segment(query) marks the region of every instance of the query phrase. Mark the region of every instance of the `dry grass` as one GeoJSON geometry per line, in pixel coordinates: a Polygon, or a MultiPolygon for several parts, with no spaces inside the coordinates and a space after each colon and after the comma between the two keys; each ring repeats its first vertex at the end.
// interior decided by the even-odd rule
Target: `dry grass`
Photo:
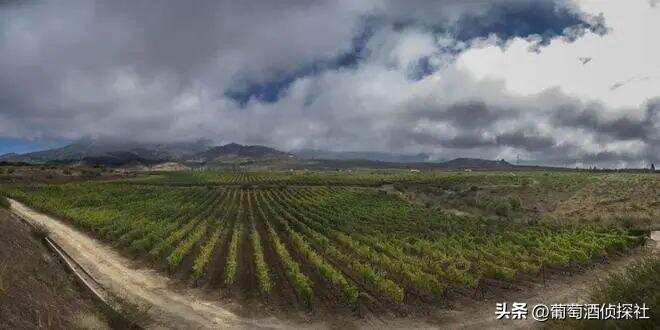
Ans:
{"type": "MultiPolygon", "coordinates": [[[[112,294],[107,297],[109,305],[113,308],[113,310],[120,314],[117,319],[110,320],[112,324],[120,325],[123,328],[142,328],[147,326],[153,322],[153,321],[149,313],[151,307],[145,304],[136,303],[128,300],[119,295],[112,294]]],[[[110,315],[115,314],[111,312],[110,315]]]]}
{"type": "Polygon", "coordinates": [[[646,218],[657,219],[660,215],[660,205],[656,197],[660,192],[660,177],[645,175],[607,175],[577,192],[573,197],[562,202],[552,215],[557,218],[568,217],[572,218],[621,217],[646,218]]]}
{"type": "Polygon", "coordinates": [[[103,319],[103,318],[95,314],[83,312],[74,316],[73,321],[74,325],[76,329],[85,330],[101,330],[110,329],[107,323],[103,319]]]}

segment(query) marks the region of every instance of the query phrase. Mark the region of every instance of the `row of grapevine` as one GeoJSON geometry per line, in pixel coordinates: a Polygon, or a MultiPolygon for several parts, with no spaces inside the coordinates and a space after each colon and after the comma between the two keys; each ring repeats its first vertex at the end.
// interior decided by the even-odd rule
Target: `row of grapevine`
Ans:
{"type": "Polygon", "coordinates": [[[229,219],[228,219],[234,210],[234,205],[236,205],[236,199],[239,191],[233,191],[232,193],[224,214],[222,218],[218,219],[217,223],[211,235],[201,249],[193,264],[193,277],[198,278],[202,276],[211,260],[216,250],[217,245],[218,245],[223,237],[225,237],[229,229],[228,223],[229,219]]]}
{"type": "Polygon", "coordinates": [[[216,185],[239,186],[247,185],[330,186],[353,186],[372,187],[395,183],[410,184],[430,184],[448,187],[461,187],[475,184],[488,185],[515,185],[528,186],[533,184],[545,187],[563,187],[563,190],[574,190],[583,185],[594,180],[594,176],[588,173],[513,172],[490,172],[468,173],[429,170],[420,172],[415,171],[393,169],[389,170],[324,171],[235,171],[199,170],[174,172],[128,180],[126,183],[140,185],[191,186],[202,185],[216,185]]]}
{"type": "Polygon", "coordinates": [[[358,291],[356,287],[348,282],[342,273],[330,264],[325,261],[306,241],[304,237],[293,230],[284,218],[278,215],[271,206],[272,200],[271,198],[266,199],[262,198],[261,201],[267,208],[274,221],[278,223],[283,230],[287,235],[294,249],[300,252],[304,257],[306,262],[312,265],[322,276],[327,282],[334,286],[338,287],[342,294],[342,298],[345,304],[352,306],[357,303],[358,291]]]}
{"type": "MultiPolygon", "coordinates": [[[[149,183],[80,183],[3,188],[3,193],[46,212],[52,213],[120,248],[156,261],[171,271],[188,274],[199,284],[230,289],[237,286],[247,288],[248,293],[267,297],[278,294],[295,296],[302,305],[310,306],[317,302],[336,301],[353,308],[360,304],[362,294],[390,306],[441,300],[449,290],[479,288],[495,279],[514,282],[523,274],[534,275],[547,268],[589,264],[597,257],[628,249],[632,243],[624,233],[583,227],[561,228],[538,225],[523,226],[512,223],[493,223],[481,217],[461,217],[438,214],[372,188],[336,186],[314,186],[334,179],[332,174],[248,173],[224,173],[200,172],[197,183],[216,182],[225,187],[211,187],[183,184],[188,173],[181,174],[181,184],[171,186],[149,183]],[[287,183],[295,176],[307,177],[296,183],[312,183],[310,187],[265,186],[250,188],[229,185],[287,183]],[[253,289],[245,285],[257,282],[253,289]]],[[[377,180],[382,175],[361,173],[352,179],[377,180]]],[[[509,182],[514,179],[494,175],[486,179],[495,182],[509,182]]],[[[436,176],[450,184],[460,179],[436,176]]]]}
{"type": "Polygon", "coordinates": [[[263,249],[261,241],[261,237],[256,228],[253,204],[252,203],[253,196],[249,193],[248,198],[248,211],[250,222],[250,239],[253,252],[253,260],[255,265],[258,284],[260,289],[263,294],[269,294],[271,290],[272,285],[269,273],[269,268],[265,260],[263,249]]]}
{"type": "Polygon", "coordinates": [[[257,203],[257,209],[264,223],[268,238],[280,260],[286,273],[287,278],[291,283],[295,290],[297,295],[304,305],[310,306],[313,298],[313,292],[311,280],[301,271],[300,266],[291,256],[283,243],[280,239],[278,234],[270,223],[261,206],[257,203]]]}
{"type": "Polygon", "coordinates": [[[312,242],[318,247],[318,251],[335,261],[335,264],[345,265],[353,273],[358,277],[360,282],[371,291],[389,301],[397,304],[403,301],[404,294],[403,290],[397,284],[381,275],[380,273],[375,271],[370,265],[362,263],[349,255],[342,252],[326,237],[318,232],[313,230],[301,222],[293,215],[288,217],[301,232],[312,242]]]}
{"type": "MultiPolygon", "coordinates": [[[[235,280],[237,271],[238,259],[238,253],[239,243],[242,237],[244,228],[244,223],[240,220],[243,212],[243,208],[239,208],[236,216],[236,220],[234,223],[233,233],[231,237],[228,249],[228,253],[226,262],[225,273],[225,284],[229,286],[233,284],[235,280]]],[[[240,200],[242,204],[243,198],[243,193],[241,190],[240,195],[241,195],[240,200]]]]}

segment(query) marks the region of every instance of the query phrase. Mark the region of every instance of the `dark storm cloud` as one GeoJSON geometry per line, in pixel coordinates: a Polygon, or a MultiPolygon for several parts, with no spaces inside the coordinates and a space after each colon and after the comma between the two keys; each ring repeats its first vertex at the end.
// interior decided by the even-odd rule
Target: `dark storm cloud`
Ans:
{"type": "Polygon", "coordinates": [[[589,16],[585,15],[575,8],[559,1],[529,1],[513,0],[491,3],[486,10],[480,13],[467,13],[459,18],[457,22],[452,28],[452,32],[458,39],[469,40],[477,38],[484,38],[495,34],[503,43],[514,37],[520,37],[525,38],[534,37],[538,46],[547,45],[555,38],[559,36],[573,40],[588,31],[604,35],[607,31],[603,16],[589,16]]]}
{"type": "Polygon", "coordinates": [[[579,9],[575,3],[570,1],[514,0],[490,1],[465,1],[457,0],[441,1],[427,0],[395,1],[383,1],[381,15],[399,26],[416,25],[423,25],[431,28],[438,32],[449,33],[457,39],[463,41],[468,41],[496,36],[502,44],[513,38],[534,38],[539,45],[547,45],[553,38],[562,37],[572,41],[589,31],[601,35],[607,32],[604,16],[586,14],[579,9]]]}
{"type": "Polygon", "coordinates": [[[502,134],[496,137],[496,141],[498,145],[509,146],[534,152],[535,151],[541,151],[556,146],[555,138],[541,136],[537,133],[529,133],[522,131],[515,131],[502,134]]]}
{"type": "Polygon", "coordinates": [[[501,119],[516,116],[516,111],[509,109],[500,109],[496,106],[486,104],[484,101],[468,101],[455,104],[448,107],[446,111],[436,113],[428,117],[432,118],[443,119],[448,121],[459,127],[468,129],[488,126],[501,119]]]}
{"type": "Polygon", "coordinates": [[[635,158],[630,155],[623,153],[605,151],[603,152],[586,154],[582,159],[586,162],[596,163],[611,162],[623,161],[630,162],[635,161],[635,158]]]}
{"type": "Polygon", "coordinates": [[[541,47],[558,38],[569,42],[587,33],[602,34],[606,31],[602,17],[584,14],[575,3],[567,0],[522,1],[394,1],[386,0],[346,1],[159,1],[29,1],[0,7],[0,137],[25,138],[75,139],[88,136],[156,142],[209,138],[217,142],[262,143],[278,147],[409,152],[426,152],[446,157],[453,155],[492,158],[523,152],[534,158],[567,155],[575,158],[595,151],[594,134],[613,142],[636,140],[639,155],[655,152],[650,142],[657,141],[657,105],[649,104],[642,119],[634,116],[605,117],[606,108],[588,108],[562,94],[523,97],[509,94],[502,82],[479,81],[456,66],[453,61],[465,50],[487,44],[505,45],[515,38],[526,38],[541,47]],[[582,135],[562,139],[569,129],[581,128],[582,135]]]}
{"type": "Polygon", "coordinates": [[[658,114],[660,107],[660,99],[653,99],[646,103],[643,109],[643,115],[640,119],[627,115],[619,115],[608,118],[603,114],[603,109],[598,105],[591,105],[583,108],[564,106],[554,113],[553,118],[554,125],[568,127],[585,129],[608,138],[619,140],[639,140],[651,143],[657,140],[659,136],[658,127],[660,120],[658,114]]]}
{"type": "MultiPolygon", "coordinates": [[[[360,19],[360,33],[353,39],[352,46],[349,50],[334,57],[323,59],[291,72],[279,72],[277,77],[271,81],[258,83],[245,82],[233,88],[226,94],[243,104],[253,97],[261,101],[274,102],[296,79],[318,73],[322,71],[355,66],[361,56],[365,56],[364,51],[365,45],[378,29],[391,28],[396,32],[415,26],[428,29],[439,35],[448,34],[458,41],[469,42],[494,36],[502,47],[515,38],[533,38],[535,42],[534,51],[547,44],[555,38],[560,37],[572,41],[590,31],[601,35],[607,32],[603,17],[587,15],[568,2],[556,0],[511,0],[473,3],[453,0],[441,1],[415,0],[417,1],[385,1],[364,12],[360,19]],[[435,12],[435,16],[428,15],[435,12]]],[[[411,64],[408,73],[409,79],[419,80],[438,70],[426,55],[411,64]]],[[[463,50],[453,47],[441,47],[439,53],[457,55],[463,50]]]]}
{"type": "MultiPolygon", "coordinates": [[[[550,151],[557,146],[556,142],[553,138],[542,136],[537,133],[530,133],[520,130],[502,133],[493,138],[485,136],[484,132],[486,125],[484,129],[480,129],[469,132],[464,132],[454,137],[443,139],[433,139],[427,136],[425,142],[433,144],[439,144],[445,147],[453,149],[467,149],[497,147],[511,147],[532,152],[546,151],[550,151]]],[[[417,142],[424,141],[418,137],[417,142]]]]}
{"type": "Polygon", "coordinates": [[[487,147],[495,146],[497,145],[496,141],[491,140],[485,138],[477,133],[473,134],[465,134],[456,136],[447,140],[443,140],[439,143],[448,148],[459,149],[467,149],[487,147]]]}
{"type": "MultiPolygon", "coordinates": [[[[95,134],[99,127],[86,127],[129,111],[139,118],[125,118],[129,121],[162,123],[162,139],[171,137],[167,131],[178,119],[168,110],[180,95],[190,90],[202,90],[212,97],[221,97],[234,81],[269,82],[281,72],[295,71],[312,63],[346,53],[352,48],[353,27],[360,12],[346,3],[327,4],[296,1],[261,2],[205,1],[192,4],[175,1],[160,2],[156,7],[153,3],[129,1],[72,1],[63,3],[45,1],[4,8],[0,14],[0,97],[5,124],[12,120],[12,135],[57,135],[67,132],[71,135],[95,134]],[[150,94],[115,95],[122,87],[146,90],[151,87],[150,94]],[[88,114],[95,119],[90,124],[82,121],[88,114]],[[69,125],[60,126],[60,118],[68,119],[69,125]],[[128,86],[118,86],[123,80],[128,86]],[[79,124],[83,127],[66,127],[79,124]]],[[[113,132],[99,132],[107,135],[113,132]]]]}
{"type": "MultiPolygon", "coordinates": [[[[660,134],[660,99],[650,100],[639,109],[621,109],[613,114],[599,104],[586,104],[562,95],[550,92],[521,102],[514,99],[502,100],[500,95],[490,99],[463,101],[450,104],[425,104],[424,111],[414,110],[407,112],[408,119],[423,129],[412,136],[417,144],[431,146],[441,146],[448,149],[465,151],[474,150],[487,154],[491,150],[511,149],[511,157],[522,151],[529,158],[554,165],[607,163],[612,166],[620,166],[633,160],[658,161],[660,134]],[[612,151],[602,148],[612,144],[612,151]]],[[[408,137],[400,136],[404,140],[408,137]]]]}
{"type": "Polygon", "coordinates": [[[360,25],[360,32],[352,39],[350,48],[346,51],[329,58],[320,59],[310,63],[301,64],[300,67],[292,71],[285,70],[274,73],[274,76],[267,80],[262,82],[255,82],[250,80],[250,77],[238,77],[227,90],[225,93],[226,96],[238,102],[243,106],[252,99],[262,102],[275,102],[280,98],[281,94],[289,88],[292,83],[299,79],[315,75],[327,70],[336,70],[342,68],[355,68],[359,61],[367,41],[373,33],[374,26],[370,24],[371,19],[365,19],[360,25]]]}

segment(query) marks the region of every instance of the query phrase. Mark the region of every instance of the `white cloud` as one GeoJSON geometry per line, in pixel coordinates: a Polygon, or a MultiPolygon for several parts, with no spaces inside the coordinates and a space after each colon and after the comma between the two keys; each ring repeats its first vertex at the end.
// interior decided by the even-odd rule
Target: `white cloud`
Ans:
{"type": "Polygon", "coordinates": [[[556,39],[538,54],[528,52],[529,42],[522,39],[516,40],[505,49],[494,46],[472,49],[462,54],[458,60],[458,65],[472,72],[479,78],[488,77],[505,80],[507,86],[512,92],[522,94],[533,94],[558,85],[566,93],[582,98],[602,101],[613,108],[626,107],[638,107],[649,98],[658,96],[660,89],[660,44],[657,40],[660,29],[660,10],[650,9],[646,0],[632,0],[628,1],[581,1],[581,8],[594,14],[603,13],[611,30],[608,34],[602,37],[588,34],[574,42],[570,43],[560,39],[556,39]],[[612,85],[633,78],[629,85],[611,91],[612,85]],[[579,57],[591,57],[592,61],[584,65],[579,61],[579,57]]]}

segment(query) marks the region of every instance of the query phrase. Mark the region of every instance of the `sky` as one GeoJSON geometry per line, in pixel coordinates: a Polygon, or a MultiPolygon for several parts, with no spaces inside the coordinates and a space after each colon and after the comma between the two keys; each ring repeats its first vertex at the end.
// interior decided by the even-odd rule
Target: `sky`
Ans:
{"type": "Polygon", "coordinates": [[[471,157],[528,161],[540,164],[571,166],[645,166],[660,159],[660,3],[652,0],[463,0],[207,1],[67,1],[0,1],[0,153],[32,151],[83,138],[144,142],[174,142],[210,139],[216,143],[262,144],[286,150],[309,148],[337,151],[372,151],[431,155],[431,160],[471,157]]]}

